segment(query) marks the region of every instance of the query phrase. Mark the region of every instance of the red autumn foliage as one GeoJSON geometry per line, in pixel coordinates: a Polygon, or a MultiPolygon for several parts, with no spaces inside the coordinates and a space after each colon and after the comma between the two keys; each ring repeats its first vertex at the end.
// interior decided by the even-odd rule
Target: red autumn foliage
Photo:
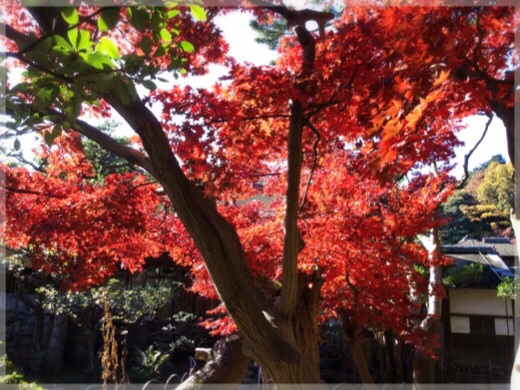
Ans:
{"type": "MultiPolygon", "coordinates": [[[[453,187],[442,167],[454,156],[460,119],[474,114],[495,112],[506,122],[513,104],[512,67],[518,64],[512,36],[519,17],[511,8],[404,7],[384,8],[359,7],[345,10],[325,36],[317,36],[314,69],[308,75],[300,71],[302,50],[293,38],[281,38],[278,65],[258,67],[240,64],[225,56],[226,47],[214,25],[182,18],[179,39],[188,39],[199,49],[193,54],[186,54],[188,72],[203,75],[210,63],[230,64],[230,74],[210,89],[170,86],[149,93],[146,103],[162,103],[160,123],[185,175],[195,183],[236,231],[257,287],[274,306],[279,298],[283,272],[285,197],[287,174],[287,134],[293,102],[301,104],[304,114],[302,182],[298,223],[305,246],[298,256],[298,270],[309,274],[319,269],[323,278],[321,306],[322,319],[345,311],[359,334],[366,327],[375,330],[393,330],[407,342],[419,343],[423,335],[416,325],[422,317],[409,289],[427,293],[427,282],[415,266],[431,266],[427,252],[413,238],[443,223],[436,212],[453,187]],[[434,163],[441,166],[438,177],[417,171],[434,163]]],[[[78,136],[72,132],[59,139],[53,149],[42,152],[49,162],[45,173],[7,167],[7,245],[30,250],[35,266],[62,275],[68,288],[84,288],[102,281],[120,267],[139,272],[145,258],[169,252],[174,260],[193,267],[193,290],[207,297],[218,298],[204,263],[168,202],[142,172],[108,175],[102,183],[91,181],[92,165],[86,160],[78,136]]],[[[215,320],[204,323],[218,333],[227,334],[237,329],[221,307],[215,320]]],[[[121,52],[131,52],[146,35],[127,27],[121,52]]],[[[13,26],[28,31],[32,24],[11,19],[13,26]]],[[[154,59],[164,70],[169,66],[167,57],[154,59]]]]}

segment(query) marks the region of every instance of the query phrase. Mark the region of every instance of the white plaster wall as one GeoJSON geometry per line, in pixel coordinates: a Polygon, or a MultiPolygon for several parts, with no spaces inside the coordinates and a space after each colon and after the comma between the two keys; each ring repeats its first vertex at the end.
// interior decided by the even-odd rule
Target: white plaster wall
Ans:
{"type": "Polygon", "coordinates": [[[449,290],[449,296],[450,314],[465,314],[499,316],[512,316],[512,309],[511,300],[506,300],[504,298],[497,298],[495,289],[480,289],[458,288],[453,288],[449,290]],[[506,311],[506,301],[507,301],[507,314],[506,311]]]}

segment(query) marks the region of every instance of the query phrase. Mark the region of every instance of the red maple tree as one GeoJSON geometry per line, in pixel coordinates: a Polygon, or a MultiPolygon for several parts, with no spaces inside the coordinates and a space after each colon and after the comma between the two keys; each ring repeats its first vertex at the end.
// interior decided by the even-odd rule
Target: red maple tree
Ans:
{"type": "MultiPolygon", "coordinates": [[[[276,383],[318,383],[318,314],[340,316],[354,340],[364,327],[397,332],[410,342],[416,342],[420,328],[413,322],[418,303],[406,296],[411,292],[427,291],[428,283],[413,269],[415,264],[436,265],[412,238],[439,225],[436,209],[451,190],[442,173],[436,177],[416,172],[417,168],[449,161],[455,147],[457,119],[471,114],[495,112],[504,122],[512,138],[513,81],[510,69],[517,63],[511,36],[518,19],[512,8],[345,8],[338,19],[331,13],[308,10],[297,11],[265,2],[253,12],[263,22],[274,16],[284,18],[295,34],[280,41],[281,57],[276,67],[255,67],[237,63],[224,55],[226,47],[212,21],[218,9],[207,10],[207,21],[199,21],[174,9],[102,9],[86,7],[68,9],[12,7],[6,21],[7,56],[29,68],[24,80],[8,89],[8,112],[14,118],[17,131],[37,128],[57,150],[46,151],[51,162],[45,175],[20,169],[8,169],[8,217],[21,223],[8,225],[7,244],[28,247],[35,255],[35,263],[53,272],[62,272],[74,288],[99,282],[120,266],[137,271],[144,258],[168,251],[176,260],[189,258],[198,292],[220,297],[230,318],[216,322],[220,333],[239,329],[248,356],[256,360],[276,383]],[[150,177],[138,173],[108,175],[102,184],[87,181],[92,168],[82,155],[79,134],[147,171],[158,184],[144,185],[150,177]],[[161,71],[204,73],[209,62],[230,65],[229,77],[208,90],[173,87],[157,88],[155,81],[161,71]],[[111,108],[119,113],[137,135],[134,146],[123,145],[80,117],[81,112],[107,116],[111,108]],[[308,31],[305,23],[313,19],[321,25],[319,34],[308,31]],[[157,119],[147,104],[162,103],[162,116],[157,119]],[[192,255],[184,227],[201,255],[192,255]],[[151,90],[146,97],[138,95],[137,83],[151,90]],[[401,182],[415,172],[409,183],[401,182]],[[163,191],[169,202],[156,192],[163,191]]],[[[205,20],[199,8],[192,8],[193,15],[205,20]]]]}

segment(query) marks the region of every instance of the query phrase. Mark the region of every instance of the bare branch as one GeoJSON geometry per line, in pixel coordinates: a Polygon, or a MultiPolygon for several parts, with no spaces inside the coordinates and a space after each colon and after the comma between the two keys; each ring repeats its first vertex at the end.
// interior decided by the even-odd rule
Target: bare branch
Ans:
{"type": "Polygon", "coordinates": [[[78,119],[75,123],[72,124],[72,128],[111,152],[133,164],[140,166],[149,172],[153,174],[153,169],[145,154],[137,150],[127,146],[117,141],[113,138],[107,135],[95,127],[82,120],[78,119]]]}
{"type": "MultiPolygon", "coordinates": [[[[153,174],[153,169],[145,154],[121,143],[101,131],[97,128],[80,119],[76,119],[76,121],[71,124],[72,129],[90,139],[109,151],[133,164],[140,166],[149,172],[153,174]]],[[[42,116],[49,115],[64,119],[69,119],[65,115],[54,109],[48,109],[43,112],[39,112],[42,116]]],[[[7,110],[8,114],[10,113],[9,107],[7,110]]]]}
{"type": "Polygon", "coordinates": [[[486,124],[483,132],[479,140],[469,152],[469,153],[465,155],[463,169],[464,167],[464,176],[461,180],[456,186],[456,190],[462,188],[465,184],[469,177],[469,173],[468,168],[469,160],[471,156],[475,151],[482,141],[486,135],[493,118],[491,114],[487,116],[489,118],[486,124]]]}

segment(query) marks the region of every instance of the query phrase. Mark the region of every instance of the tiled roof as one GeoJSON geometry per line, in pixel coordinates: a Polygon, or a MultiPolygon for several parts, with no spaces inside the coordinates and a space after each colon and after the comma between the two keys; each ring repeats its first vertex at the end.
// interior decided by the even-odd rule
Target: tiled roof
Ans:
{"type": "Polygon", "coordinates": [[[511,243],[508,238],[498,237],[486,237],[481,241],[470,238],[466,238],[455,244],[443,246],[445,252],[456,253],[471,253],[475,250],[482,253],[489,253],[489,251],[494,251],[503,257],[510,257],[517,256],[517,245],[511,243]],[[479,248],[477,249],[469,249],[471,248],[479,248]],[[462,249],[455,249],[460,248],[462,249]],[[468,251],[470,252],[463,252],[468,251]]]}

